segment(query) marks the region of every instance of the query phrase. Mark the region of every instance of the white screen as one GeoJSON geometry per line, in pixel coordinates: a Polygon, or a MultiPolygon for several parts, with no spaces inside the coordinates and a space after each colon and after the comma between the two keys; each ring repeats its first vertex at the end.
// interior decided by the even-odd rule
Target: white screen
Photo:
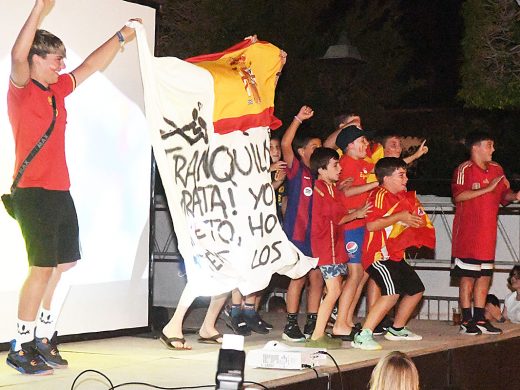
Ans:
{"type": "MultiPolygon", "coordinates": [[[[57,327],[60,334],[75,334],[146,326],[148,322],[148,290],[150,166],[151,150],[146,123],[143,112],[143,96],[136,46],[133,40],[115,59],[104,72],[95,74],[78,87],[66,100],[68,114],[66,150],[71,180],[71,191],[78,212],[82,257],[77,266],[64,274],[55,296],[55,308],[64,301],[57,327]]],[[[66,71],[71,71],[78,65],[96,48],[123,26],[128,19],[138,17],[142,19],[148,34],[150,47],[154,47],[155,9],[118,0],[57,0],[53,10],[44,20],[41,27],[59,36],[67,48],[66,71]]],[[[18,224],[0,207],[0,341],[5,342],[13,338],[16,328],[18,293],[28,269],[24,242],[18,224]]],[[[0,14],[4,15],[0,44],[0,141],[0,192],[7,193],[11,184],[14,162],[14,149],[12,133],[7,116],[6,99],[10,67],[10,51],[18,33],[34,4],[33,0],[2,1],[0,3],[0,14]]]]}

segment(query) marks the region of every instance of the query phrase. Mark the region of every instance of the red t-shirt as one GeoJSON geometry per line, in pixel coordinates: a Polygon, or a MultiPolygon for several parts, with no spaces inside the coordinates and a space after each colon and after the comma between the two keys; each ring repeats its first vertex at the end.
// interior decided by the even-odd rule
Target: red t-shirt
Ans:
{"type": "MultiPolygon", "coordinates": [[[[365,235],[362,254],[362,265],[365,270],[375,261],[380,260],[388,260],[399,261],[404,258],[404,249],[396,250],[387,244],[387,239],[394,226],[391,225],[383,229],[375,231],[365,231],[365,235]]],[[[372,222],[407,208],[408,204],[406,198],[406,192],[393,194],[383,187],[379,186],[370,192],[368,199],[373,205],[371,213],[367,213],[366,222],[372,222]]]]}
{"type": "MultiPolygon", "coordinates": [[[[357,160],[345,154],[340,159],[340,165],[342,169],[340,176],[340,181],[349,177],[353,178],[352,186],[357,186],[367,184],[367,179],[370,173],[373,172],[374,165],[362,159],[357,160]]],[[[345,211],[361,207],[365,204],[369,194],[369,191],[353,196],[343,196],[342,201],[345,211]]],[[[351,230],[365,225],[366,223],[364,218],[351,221],[343,226],[343,230],[351,230]]]]}
{"type": "MultiPolygon", "coordinates": [[[[476,259],[486,261],[493,261],[495,257],[497,230],[497,220],[499,205],[504,201],[504,197],[509,189],[509,183],[504,177],[493,191],[469,200],[456,203],[456,210],[453,224],[452,247],[452,257],[476,259]]],[[[471,161],[466,161],[455,170],[452,181],[452,194],[454,198],[464,191],[487,187],[493,179],[504,174],[502,167],[494,162],[490,162],[486,171],[471,161]]]]}
{"type": "Polygon", "coordinates": [[[69,74],[59,76],[57,83],[50,85],[48,89],[33,80],[23,87],[18,87],[10,80],[7,98],[9,119],[11,123],[15,144],[15,168],[13,177],[17,174],[19,167],[36,144],[49,127],[53,117],[51,96],[54,95],[56,100],[57,114],[56,121],[53,132],[36,156],[27,167],[17,187],[23,188],[32,187],[39,187],[51,190],[69,190],[70,183],[65,154],[65,131],[67,114],[64,103],[64,98],[74,90],[75,85],[73,76],[69,74]]]}
{"type": "Polygon", "coordinates": [[[314,188],[312,210],[311,244],[313,256],[319,258],[318,265],[323,265],[340,264],[347,261],[346,251],[344,245],[343,234],[339,222],[346,213],[341,203],[341,198],[343,194],[337,190],[335,185],[329,184],[322,180],[316,180],[314,188]]]}

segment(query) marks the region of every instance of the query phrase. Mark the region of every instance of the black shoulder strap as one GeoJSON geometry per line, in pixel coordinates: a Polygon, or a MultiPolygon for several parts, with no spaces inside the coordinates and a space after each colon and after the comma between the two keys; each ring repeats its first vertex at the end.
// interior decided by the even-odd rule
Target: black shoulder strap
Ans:
{"type": "Polygon", "coordinates": [[[13,193],[22,176],[28,165],[30,163],[46,142],[51,134],[54,128],[55,123],[57,114],[55,97],[56,96],[52,95],[52,102],[53,116],[52,121],[48,129],[40,139],[22,163],[15,178],[11,187],[11,193],[13,193]]]}

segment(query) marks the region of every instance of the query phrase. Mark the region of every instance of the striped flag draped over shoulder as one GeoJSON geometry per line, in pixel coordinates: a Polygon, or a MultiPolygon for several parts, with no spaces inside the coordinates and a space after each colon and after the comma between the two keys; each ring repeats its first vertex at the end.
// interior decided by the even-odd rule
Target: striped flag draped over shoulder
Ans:
{"type": "Polygon", "coordinates": [[[282,67],[281,50],[270,43],[248,39],[220,53],[193,57],[184,61],[174,57],[153,57],[150,53],[143,26],[137,26],[136,31],[143,83],[146,113],[154,154],[166,194],[180,251],[185,263],[188,280],[187,288],[195,295],[214,295],[226,292],[238,287],[244,295],[267,287],[273,273],[277,272],[294,278],[302,276],[316,265],[316,260],[305,256],[287,239],[276,216],[275,195],[271,185],[269,170],[269,129],[278,128],[282,124],[274,115],[275,86],[282,67]]]}
{"type": "Polygon", "coordinates": [[[405,210],[415,215],[422,216],[425,225],[416,229],[400,223],[392,225],[387,241],[387,246],[392,248],[392,252],[403,251],[410,247],[420,247],[425,246],[432,249],[435,249],[435,229],[424,208],[418,199],[415,191],[407,191],[404,198],[398,203],[393,212],[397,212],[405,210]]]}

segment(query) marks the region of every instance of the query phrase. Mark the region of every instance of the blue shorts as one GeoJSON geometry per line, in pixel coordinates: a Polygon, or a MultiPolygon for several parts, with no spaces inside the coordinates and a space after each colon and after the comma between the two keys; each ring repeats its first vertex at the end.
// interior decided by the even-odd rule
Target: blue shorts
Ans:
{"type": "Polygon", "coordinates": [[[348,270],[347,265],[346,263],[341,263],[339,264],[335,264],[319,266],[320,271],[322,272],[323,278],[324,280],[331,279],[331,278],[348,274],[348,270]]]}
{"type": "Polygon", "coordinates": [[[361,263],[361,253],[364,241],[364,235],[366,230],[365,226],[361,226],[361,227],[349,230],[344,230],[344,240],[346,252],[349,259],[349,263],[354,264],[361,263]]]}

